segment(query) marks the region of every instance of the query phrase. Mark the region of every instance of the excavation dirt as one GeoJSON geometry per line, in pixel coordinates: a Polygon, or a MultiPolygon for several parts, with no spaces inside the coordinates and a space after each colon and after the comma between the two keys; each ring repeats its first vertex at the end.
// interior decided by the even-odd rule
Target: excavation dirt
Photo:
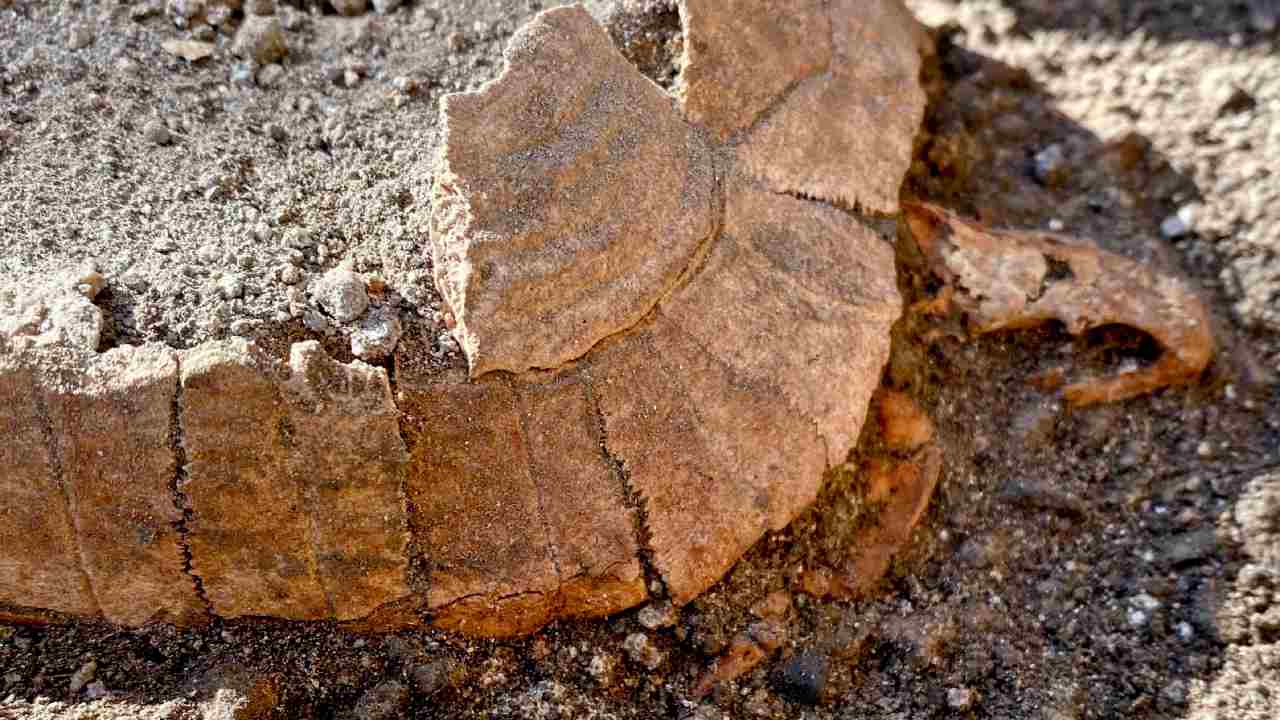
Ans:
{"type": "MultiPolygon", "coordinates": [[[[475,641],[429,630],[370,636],[328,625],[245,618],[182,631],[160,624],[130,631],[103,624],[0,625],[0,718],[774,717],[853,718],[1273,718],[1280,705],[1280,293],[1280,180],[1280,31],[1273,2],[917,1],[908,4],[935,29],[938,57],[925,72],[932,97],[904,194],[998,227],[1061,231],[1190,282],[1213,314],[1218,356],[1197,384],[1079,410],[1031,381],[1062,364],[1101,375],[1155,361],[1151,338],[1116,326],[1074,337],[1055,325],[975,336],[945,318],[909,311],[896,327],[884,384],[915,398],[934,419],[943,472],[924,522],[876,592],[856,600],[817,599],[805,582],[811,571],[837,566],[866,528],[859,475],[832,475],[814,507],[788,528],[764,537],[718,586],[679,610],[652,605],[599,622],[558,622],[523,641],[475,641]],[[724,683],[705,680],[737,659],[750,669],[724,683]]],[[[380,315],[395,317],[438,363],[460,362],[432,283],[426,237],[410,231],[430,210],[419,191],[435,151],[438,98],[476,87],[499,72],[504,41],[544,3],[473,0],[283,5],[259,16],[260,2],[80,3],[0,1],[0,305],[19,305],[61,271],[94,262],[105,283],[93,301],[107,311],[99,348],[157,341],[179,349],[230,336],[255,338],[284,353],[287,340],[317,339],[344,360],[360,327],[342,270],[385,282],[380,315]]],[[[661,0],[595,4],[626,56],[661,85],[671,86],[680,49],[678,12],[661,0]]],[[[899,243],[899,285],[909,306],[934,299],[941,287],[905,239],[899,243]]],[[[869,428],[853,460],[884,452],[869,428]]]]}

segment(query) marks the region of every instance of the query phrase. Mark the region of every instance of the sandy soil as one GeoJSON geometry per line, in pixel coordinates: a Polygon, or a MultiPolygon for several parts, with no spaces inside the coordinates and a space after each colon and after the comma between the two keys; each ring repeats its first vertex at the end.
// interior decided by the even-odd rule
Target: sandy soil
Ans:
{"type": "MultiPolygon", "coordinates": [[[[803,569],[836,556],[848,535],[849,478],[833,480],[814,509],[785,532],[765,538],[718,587],[680,612],[673,626],[648,628],[634,611],[603,622],[555,625],[530,640],[474,642],[429,632],[365,638],[322,625],[237,621],[186,632],[160,626],[131,632],[87,622],[49,628],[0,625],[0,717],[214,717],[244,697],[243,717],[514,717],[1111,718],[1272,718],[1280,707],[1280,273],[1280,59],[1276,7],[1265,2],[914,0],[917,13],[943,28],[935,94],[906,191],[1001,225],[1061,229],[1193,280],[1215,311],[1220,359],[1197,388],[1072,413],[1025,382],[1035,370],[1062,361],[1098,368],[1150,360],[1143,337],[1119,331],[1074,340],[1053,327],[968,341],[906,322],[899,326],[887,382],[918,397],[936,418],[946,452],[945,475],[926,522],[879,597],[859,603],[824,603],[796,596],[783,649],[737,682],[697,700],[691,688],[728,641],[752,622],[751,607],[803,569]],[[659,655],[655,669],[627,638],[638,632],[659,655]],[[821,687],[793,671],[817,666],[821,687]]],[[[182,348],[224,334],[321,336],[340,342],[343,327],[305,325],[307,281],[342,261],[386,278],[412,331],[439,332],[438,305],[426,280],[426,250],[407,228],[425,208],[413,191],[428,174],[439,95],[479,84],[498,70],[501,44],[540,3],[494,0],[409,2],[392,13],[343,18],[308,3],[279,9],[290,53],[276,71],[232,56],[230,33],[213,29],[214,56],[191,65],[160,46],[189,35],[157,3],[0,3],[0,305],[71,261],[95,258],[108,278],[109,344],[157,340],[182,348]]],[[[650,76],[669,84],[677,16],[655,0],[616,18],[615,37],[650,76]]],[[[904,256],[900,281],[916,297],[930,289],[904,256]]]]}

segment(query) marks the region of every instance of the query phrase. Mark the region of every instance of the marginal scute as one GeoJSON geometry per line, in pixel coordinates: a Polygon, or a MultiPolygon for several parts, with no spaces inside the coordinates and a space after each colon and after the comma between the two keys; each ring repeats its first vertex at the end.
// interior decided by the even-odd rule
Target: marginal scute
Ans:
{"type": "Polygon", "coordinates": [[[181,516],[170,487],[176,469],[170,434],[172,403],[177,387],[177,368],[172,351],[157,346],[121,347],[100,355],[72,343],[18,343],[22,349],[0,350],[0,423],[7,435],[0,456],[6,471],[0,481],[0,548],[0,602],[103,617],[112,622],[135,626],[154,620],[190,624],[205,616],[203,606],[185,570],[175,523],[181,516]]]}
{"type": "Polygon", "coordinates": [[[824,471],[824,450],[810,423],[776,401],[776,390],[766,381],[748,379],[709,355],[686,333],[660,311],[649,326],[597,353],[589,371],[600,406],[608,448],[622,465],[628,480],[644,504],[654,562],[675,602],[683,604],[715,583],[766,530],[782,527],[814,497],[824,471]]]}
{"type": "Polygon", "coordinates": [[[582,378],[574,372],[485,377],[475,381],[448,375],[420,381],[411,375],[400,377],[398,403],[405,413],[404,432],[411,448],[406,487],[416,511],[415,526],[431,572],[427,603],[435,625],[472,634],[506,636],[528,633],[557,617],[603,616],[637,604],[647,597],[634,534],[634,519],[625,505],[623,489],[597,439],[595,412],[582,378]]]}
{"type": "Polygon", "coordinates": [[[45,402],[73,518],[77,527],[85,571],[103,616],[109,621],[134,627],[155,620],[188,625],[205,617],[205,609],[184,566],[179,533],[174,524],[183,517],[171,489],[177,465],[171,439],[173,403],[179,377],[175,353],[158,345],[120,347],[99,355],[88,355],[83,369],[46,392],[45,402]]]}
{"type": "Polygon", "coordinates": [[[201,578],[214,613],[223,617],[269,615],[291,619],[326,619],[330,609],[315,572],[313,547],[309,541],[309,523],[300,486],[287,480],[289,423],[279,389],[285,375],[272,358],[243,339],[205,344],[181,357],[181,418],[187,461],[183,490],[194,513],[188,525],[194,573],[201,578]]]}
{"type": "Polygon", "coordinates": [[[528,632],[551,620],[553,598],[559,579],[542,516],[538,488],[530,471],[528,448],[522,431],[520,398],[507,380],[499,376],[468,383],[461,377],[446,377],[421,385],[402,377],[398,402],[406,417],[404,427],[410,454],[406,488],[410,501],[416,509],[415,531],[426,552],[431,574],[427,605],[441,627],[486,635],[513,635],[528,632]]]}
{"type": "Polygon", "coordinates": [[[6,351],[4,337],[0,335],[0,429],[6,440],[0,444],[0,466],[6,470],[0,478],[0,603],[41,608],[79,615],[96,615],[97,607],[82,570],[78,554],[79,545],[55,463],[39,401],[40,387],[35,364],[6,351]]]}
{"type": "Polygon", "coordinates": [[[408,457],[398,429],[399,415],[392,398],[386,371],[357,360],[345,365],[333,359],[314,340],[293,345],[290,356],[291,377],[284,385],[292,429],[289,464],[290,476],[303,487],[310,504],[312,541],[317,549],[316,570],[332,601],[334,619],[347,620],[362,618],[376,608],[410,595],[406,549],[408,541],[407,514],[401,489],[408,457]]]}
{"type": "Polygon", "coordinates": [[[636,324],[676,282],[712,231],[713,174],[709,149],[699,133],[686,124],[662,90],[638,73],[612,45],[607,33],[579,6],[543,11],[511,39],[504,73],[477,92],[448,95],[442,102],[443,143],[433,188],[432,243],[436,283],[458,322],[454,332],[467,356],[473,378],[490,371],[556,367],[586,353],[598,340],[636,324]]]}
{"type": "Polygon", "coordinates": [[[267,615],[296,619],[355,620],[411,593],[408,584],[406,511],[400,489],[407,457],[398,432],[398,417],[384,370],[356,361],[347,366],[330,359],[315,342],[293,346],[289,368],[243,339],[205,345],[182,356],[181,420],[188,463],[183,488],[193,514],[188,526],[194,573],[200,577],[214,613],[224,617],[267,615]]]}

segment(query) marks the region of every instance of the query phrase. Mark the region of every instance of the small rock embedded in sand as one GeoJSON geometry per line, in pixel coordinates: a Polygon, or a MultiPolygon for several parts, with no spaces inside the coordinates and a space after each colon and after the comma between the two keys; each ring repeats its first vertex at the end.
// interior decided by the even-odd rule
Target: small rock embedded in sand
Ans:
{"type": "Polygon", "coordinates": [[[94,43],[94,35],[91,29],[82,25],[77,25],[68,32],[67,41],[67,48],[74,50],[80,50],[88,47],[94,43]]]}
{"type": "Polygon", "coordinates": [[[191,63],[196,63],[213,55],[214,47],[212,43],[193,40],[166,40],[160,46],[166,51],[191,63]]]}
{"type": "Polygon", "coordinates": [[[623,644],[624,649],[632,661],[650,670],[654,670],[661,665],[664,659],[663,653],[654,645],[647,634],[638,632],[628,635],[623,644]]]}
{"type": "Polygon", "coordinates": [[[213,42],[217,36],[217,32],[214,27],[203,23],[196,26],[191,32],[192,39],[205,42],[213,42]]]}
{"type": "Polygon", "coordinates": [[[276,0],[246,0],[244,9],[246,14],[258,16],[269,16],[275,14],[276,8],[276,0]]]}
{"type": "Polygon", "coordinates": [[[240,278],[233,275],[225,275],[217,283],[219,291],[224,299],[230,300],[238,298],[242,296],[244,291],[244,285],[240,278]]]}
{"type": "Polygon", "coordinates": [[[360,699],[351,714],[353,720],[396,720],[405,716],[410,697],[409,689],[398,681],[388,681],[380,684],[365,693],[360,699]]]}
{"type": "Polygon", "coordinates": [[[1195,209],[1193,205],[1185,205],[1174,214],[1169,216],[1163,220],[1160,226],[1161,235],[1167,240],[1175,240],[1186,236],[1194,231],[1195,209]]]}
{"type": "Polygon", "coordinates": [[[345,16],[352,17],[364,14],[367,9],[367,0],[329,0],[329,3],[338,14],[345,16]]]}
{"type": "Polygon", "coordinates": [[[972,689],[961,687],[954,687],[947,690],[947,704],[950,709],[963,711],[970,710],[976,702],[976,694],[972,689]]]}
{"type": "Polygon", "coordinates": [[[249,58],[262,65],[278,62],[289,52],[279,19],[273,15],[269,16],[250,15],[246,17],[235,38],[232,49],[234,53],[242,57],[249,58]]]}
{"type": "Polygon", "coordinates": [[[1055,187],[1061,184],[1065,180],[1067,165],[1065,154],[1061,145],[1056,143],[1048,146],[1036,154],[1034,158],[1034,176],[1042,184],[1049,187],[1055,187]]]}
{"type": "Polygon", "coordinates": [[[256,83],[261,87],[267,88],[276,86],[283,78],[285,73],[284,67],[277,63],[270,63],[260,68],[256,74],[256,83]]]}
{"type": "Polygon", "coordinates": [[[393,352],[402,334],[402,326],[397,313],[391,308],[382,307],[369,312],[364,316],[350,336],[351,351],[355,356],[370,362],[375,362],[385,359],[393,352]]]}
{"type": "Polygon", "coordinates": [[[648,605],[640,610],[637,614],[637,620],[645,629],[653,630],[674,625],[678,619],[676,611],[670,602],[664,602],[648,605]]]}
{"type": "Polygon", "coordinates": [[[92,278],[97,272],[90,269],[87,280],[85,274],[73,271],[66,273],[32,295],[18,301],[13,312],[0,315],[0,337],[8,337],[36,345],[55,345],[94,351],[98,349],[104,324],[103,312],[90,301],[101,285],[92,278]]]}
{"type": "Polygon", "coordinates": [[[106,279],[99,271],[95,261],[86,261],[68,272],[63,276],[65,279],[62,284],[65,288],[74,290],[92,302],[106,286],[106,279]]]}
{"type": "Polygon", "coordinates": [[[370,304],[364,280],[348,267],[339,266],[326,273],[317,280],[311,290],[312,296],[324,311],[339,322],[351,322],[363,314],[370,304]]]}
{"type": "Polygon", "coordinates": [[[830,668],[830,660],[824,655],[812,652],[801,652],[783,664],[775,679],[775,683],[781,693],[796,702],[812,705],[817,705],[822,701],[830,668]]]}
{"type": "Polygon", "coordinates": [[[201,17],[205,14],[207,7],[207,0],[167,0],[166,5],[166,12],[173,18],[188,21],[201,17]]]}
{"type": "Polygon", "coordinates": [[[70,679],[68,689],[70,695],[73,696],[77,695],[91,682],[95,679],[98,668],[96,661],[91,660],[79,668],[70,679]]]}
{"type": "Polygon", "coordinates": [[[160,119],[150,119],[143,127],[143,134],[146,139],[153,144],[159,146],[164,146],[169,145],[172,141],[172,135],[167,126],[160,119]]]}

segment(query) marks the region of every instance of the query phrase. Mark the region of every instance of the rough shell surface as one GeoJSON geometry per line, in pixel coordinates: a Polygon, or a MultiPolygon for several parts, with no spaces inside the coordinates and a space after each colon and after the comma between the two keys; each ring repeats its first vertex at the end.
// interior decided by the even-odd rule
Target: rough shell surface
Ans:
{"type": "MultiPolygon", "coordinates": [[[[333,359],[315,342],[294,343],[285,358],[247,340],[214,341],[181,352],[155,345],[96,352],[102,314],[79,282],[50,289],[0,329],[0,464],[0,617],[45,617],[49,610],[137,625],[157,619],[189,624],[214,616],[326,620],[383,630],[428,620],[438,627],[491,637],[527,633],[558,618],[603,616],[645,602],[653,591],[680,605],[712,586],[763,533],[782,528],[815,498],[827,468],[845,460],[858,435],[889,350],[889,328],[900,312],[891,245],[894,224],[800,197],[756,172],[708,114],[695,116],[625,62],[584,9],[544,11],[514,37],[503,74],[477,92],[449,97],[442,106],[446,134],[430,190],[434,270],[470,367],[442,367],[427,361],[433,339],[406,332],[392,353],[393,370],[333,359]],[[569,59],[580,72],[555,74],[569,59]]],[[[706,73],[701,91],[755,99],[729,76],[706,73]]],[[[315,300],[332,316],[360,315],[343,294],[318,293],[315,300]]],[[[846,186],[880,182],[855,163],[842,166],[846,186]]],[[[908,147],[913,128],[898,122],[880,130],[908,147]]],[[[910,28],[884,28],[885,38],[910,37],[910,28]]]]}
{"type": "Polygon", "coordinates": [[[710,236],[714,179],[709,151],[698,132],[686,123],[662,90],[638,73],[612,45],[607,33],[583,10],[545,12],[511,39],[504,73],[479,91],[446,96],[441,111],[444,139],[433,195],[433,254],[436,282],[458,321],[455,334],[468,358],[473,377],[497,369],[519,372],[533,368],[552,368],[582,355],[601,339],[635,324],[669,291],[710,236]],[[558,71],[565,67],[577,68],[567,78],[558,71]]]}
{"type": "Polygon", "coordinates": [[[927,35],[899,0],[790,0],[784,3],[764,3],[745,0],[682,0],[681,12],[686,34],[686,52],[680,90],[686,112],[724,135],[735,134],[733,142],[745,172],[764,181],[770,189],[879,213],[897,213],[899,186],[910,163],[913,137],[924,115],[925,94],[918,80],[927,35]]]}

